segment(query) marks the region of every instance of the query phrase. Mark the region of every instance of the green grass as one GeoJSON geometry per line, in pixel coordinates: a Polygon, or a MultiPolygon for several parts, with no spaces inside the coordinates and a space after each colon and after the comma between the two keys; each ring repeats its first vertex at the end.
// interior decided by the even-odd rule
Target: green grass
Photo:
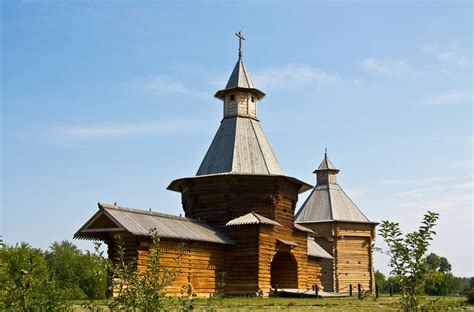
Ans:
{"type": "MultiPolygon", "coordinates": [[[[218,306],[218,311],[307,311],[398,311],[398,297],[383,296],[378,299],[372,298],[367,298],[360,301],[357,297],[339,298],[329,298],[321,299],[307,298],[305,299],[293,298],[227,298],[221,301],[218,306]]],[[[438,311],[449,310],[446,308],[462,310],[465,307],[474,311],[474,307],[464,305],[466,298],[454,297],[427,297],[426,299],[434,302],[434,308],[438,311]]],[[[205,305],[201,298],[196,302],[196,306],[205,305]]]]}
{"type": "MultiPolygon", "coordinates": [[[[207,307],[211,306],[217,311],[303,311],[358,311],[362,312],[369,311],[398,311],[398,296],[391,297],[384,295],[376,300],[373,296],[359,301],[358,297],[338,298],[320,298],[316,299],[312,298],[226,298],[218,300],[199,299],[195,299],[195,305],[196,311],[205,311],[207,307]]],[[[466,298],[460,297],[425,297],[425,299],[432,302],[432,311],[474,311],[474,306],[466,304],[466,298]]],[[[77,306],[77,311],[87,311],[79,307],[87,301],[77,301],[73,303],[77,306]]],[[[94,303],[100,305],[105,305],[107,301],[101,300],[94,303]]]]}

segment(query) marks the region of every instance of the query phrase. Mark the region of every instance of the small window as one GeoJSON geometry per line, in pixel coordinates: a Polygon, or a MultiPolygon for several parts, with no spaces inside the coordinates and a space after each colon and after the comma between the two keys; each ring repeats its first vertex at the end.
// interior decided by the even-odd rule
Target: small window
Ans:
{"type": "Polygon", "coordinates": [[[251,97],[251,102],[255,102],[255,101],[254,97],[251,97]]]}
{"type": "Polygon", "coordinates": [[[235,99],[235,95],[233,94],[231,95],[230,96],[230,101],[234,101],[235,99]]]}

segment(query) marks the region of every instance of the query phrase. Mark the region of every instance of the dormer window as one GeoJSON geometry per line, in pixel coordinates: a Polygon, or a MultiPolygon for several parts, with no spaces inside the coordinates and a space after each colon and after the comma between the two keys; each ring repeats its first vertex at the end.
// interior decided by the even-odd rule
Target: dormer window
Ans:
{"type": "Polygon", "coordinates": [[[255,101],[254,97],[252,96],[251,98],[251,102],[254,103],[255,101]]]}
{"type": "Polygon", "coordinates": [[[231,95],[230,96],[230,101],[234,101],[235,99],[235,95],[233,94],[231,95]]]}

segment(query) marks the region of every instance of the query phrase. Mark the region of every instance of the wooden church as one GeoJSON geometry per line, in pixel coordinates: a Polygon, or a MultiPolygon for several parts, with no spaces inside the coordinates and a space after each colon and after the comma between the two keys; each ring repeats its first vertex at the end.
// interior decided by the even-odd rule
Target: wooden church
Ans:
{"type": "Polygon", "coordinates": [[[223,101],[223,118],[215,136],[195,176],[177,179],[171,182],[167,189],[181,193],[184,217],[99,203],[99,210],[75,233],[75,238],[101,240],[107,244],[109,258],[113,260],[117,257],[116,234],[124,238],[126,261],[136,259],[139,270],[147,270],[148,251],[151,246],[150,230],[154,229],[160,237],[161,262],[178,268],[179,273],[177,278],[167,290],[168,294],[179,294],[182,286],[187,286],[194,295],[206,296],[215,292],[224,278],[224,292],[228,295],[247,295],[268,296],[272,289],[310,289],[315,284],[326,291],[342,291],[348,283],[362,283],[366,289],[371,289],[374,284],[371,243],[374,237],[375,223],[369,221],[350,200],[335,182],[337,171],[326,156],[317,172],[318,184],[294,218],[299,194],[309,190],[312,186],[296,178],[284,174],[257,117],[257,104],[266,95],[254,86],[242,58],[242,34],[238,33],[240,43],[238,60],[224,89],[217,91],[215,97],[223,101]],[[180,261],[176,262],[180,243],[185,243],[185,249],[180,261]]]}

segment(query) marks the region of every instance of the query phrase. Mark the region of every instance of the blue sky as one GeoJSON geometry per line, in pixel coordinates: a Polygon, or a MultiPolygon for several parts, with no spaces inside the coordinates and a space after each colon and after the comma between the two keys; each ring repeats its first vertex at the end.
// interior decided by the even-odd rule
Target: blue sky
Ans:
{"type": "MultiPolygon", "coordinates": [[[[268,94],[258,106],[258,116],[285,173],[314,184],[312,172],[322,159],[326,147],[333,162],[340,168],[339,183],[370,219],[399,221],[405,231],[415,230],[426,210],[439,211],[440,220],[431,250],[449,259],[456,275],[473,275],[472,154],[472,54],[472,4],[468,1],[433,1],[239,2],[173,2],[3,1],[1,19],[2,53],[2,208],[0,232],[8,243],[24,241],[45,249],[54,240],[72,239],[73,234],[96,210],[99,201],[175,214],[182,213],[180,195],[165,189],[172,179],[195,175],[222,117],[222,104],[212,95],[225,85],[237,58],[238,41],[233,33],[242,29],[245,35],[244,60],[257,87],[268,94]]],[[[388,273],[386,257],[377,253],[375,267],[388,273]]],[[[90,242],[75,241],[81,248],[91,248],[90,242]]],[[[309,194],[300,196],[298,207],[309,194]]]]}

